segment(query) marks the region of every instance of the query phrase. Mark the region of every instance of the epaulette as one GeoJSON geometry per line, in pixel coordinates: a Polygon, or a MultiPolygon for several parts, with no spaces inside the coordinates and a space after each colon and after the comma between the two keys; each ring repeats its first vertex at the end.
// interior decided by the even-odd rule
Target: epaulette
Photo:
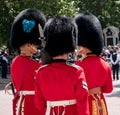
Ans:
{"type": "Polygon", "coordinates": [[[104,58],[105,57],[100,56],[100,58],[106,62],[108,61],[104,58]]]}
{"type": "Polygon", "coordinates": [[[77,69],[77,70],[81,69],[81,67],[75,64],[68,64],[68,65],[77,69]]]}
{"type": "Polygon", "coordinates": [[[43,68],[49,65],[47,64],[40,66],[35,72],[37,73],[38,72],[43,68]]]}

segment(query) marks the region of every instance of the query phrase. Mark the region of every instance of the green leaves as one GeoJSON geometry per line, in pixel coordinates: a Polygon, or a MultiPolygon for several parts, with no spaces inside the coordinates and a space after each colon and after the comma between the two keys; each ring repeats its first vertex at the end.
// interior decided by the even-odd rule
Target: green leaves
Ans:
{"type": "Polygon", "coordinates": [[[120,0],[0,0],[0,46],[3,44],[7,44],[8,40],[10,36],[10,30],[13,20],[18,13],[22,10],[29,7],[30,8],[36,8],[43,12],[47,18],[47,19],[55,15],[65,15],[70,17],[74,17],[76,14],[77,13],[81,11],[86,11],[90,12],[94,14],[99,18],[101,22],[103,27],[105,27],[111,25],[118,27],[119,27],[120,21],[119,16],[120,18],[120,0]]]}

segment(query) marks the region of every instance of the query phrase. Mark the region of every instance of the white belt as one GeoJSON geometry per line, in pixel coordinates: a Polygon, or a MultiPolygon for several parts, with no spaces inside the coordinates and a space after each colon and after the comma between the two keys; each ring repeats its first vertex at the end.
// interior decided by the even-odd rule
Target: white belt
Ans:
{"type": "Polygon", "coordinates": [[[50,111],[51,107],[60,106],[64,106],[64,107],[68,105],[72,105],[76,104],[76,100],[74,99],[70,100],[66,100],[60,101],[47,101],[47,104],[46,115],[50,115],[50,111]]]}
{"type": "Polygon", "coordinates": [[[20,91],[19,93],[20,97],[22,95],[34,95],[35,93],[35,91],[20,91]]]}
{"type": "Polygon", "coordinates": [[[16,110],[16,115],[19,115],[20,106],[21,104],[23,94],[24,96],[27,95],[34,95],[35,93],[35,91],[19,91],[19,94],[20,98],[19,98],[16,110]]]}

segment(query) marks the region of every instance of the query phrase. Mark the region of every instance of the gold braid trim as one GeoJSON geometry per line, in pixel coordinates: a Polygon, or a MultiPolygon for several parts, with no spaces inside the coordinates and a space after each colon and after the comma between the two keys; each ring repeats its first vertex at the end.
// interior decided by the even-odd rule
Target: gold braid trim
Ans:
{"type": "Polygon", "coordinates": [[[98,105],[95,99],[94,101],[93,99],[92,104],[92,115],[99,115],[98,109],[98,105]]]}
{"type": "Polygon", "coordinates": [[[100,98],[96,98],[95,95],[93,95],[91,96],[95,99],[92,101],[92,115],[107,115],[107,112],[105,104],[103,99],[101,99],[99,94],[96,95],[100,98]],[[100,103],[99,104],[99,102],[100,102],[100,103]]]}
{"type": "Polygon", "coordinates": [[[101,102],[103,113],[103,115],[107,115],[107,112],[105,104],[103,99],[100,100],[101,102]]]}
{"type": "Polygon", "coordinates": [[[24,115],[24,109],[25,97],[22,102],[21,109],[21,115],[24,115]]]}

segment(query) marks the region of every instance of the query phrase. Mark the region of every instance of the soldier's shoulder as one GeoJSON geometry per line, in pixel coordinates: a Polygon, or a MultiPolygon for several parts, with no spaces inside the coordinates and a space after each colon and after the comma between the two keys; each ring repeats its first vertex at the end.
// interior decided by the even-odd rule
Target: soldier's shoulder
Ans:
{"type": "Polygon", "coordinates": [[[81,68],[79,65],[75,64],[71,64],[68,66],[70,66],[78,70],[82,69],[81,68]]]}
{"type": "Polygon", "coordinates": [[[47,64],[41,66],[35,71],[38,72],[47,66],[49,65],[47,64]]]}

